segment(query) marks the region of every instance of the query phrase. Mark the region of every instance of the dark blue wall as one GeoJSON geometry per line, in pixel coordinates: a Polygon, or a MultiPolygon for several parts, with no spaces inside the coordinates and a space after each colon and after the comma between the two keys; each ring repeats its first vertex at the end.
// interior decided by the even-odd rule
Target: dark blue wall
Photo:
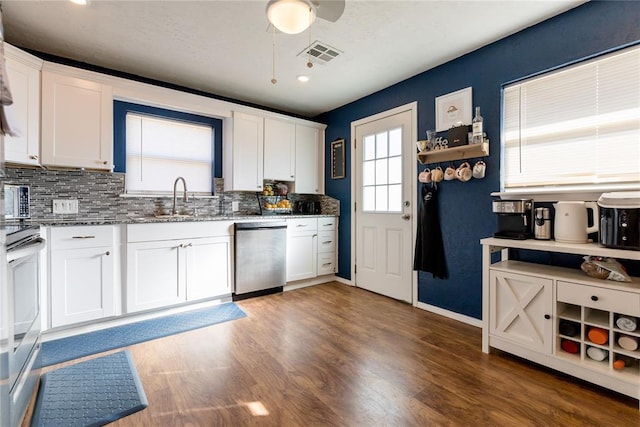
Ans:
{"type": "MultiPolygon", "coordinates": [[[[341,138],[351,141],[350,122],[414,101],[418,101],[418,136],[423,139],[427,129],[435,128],[435,97],[467,87],[473,86],[473,105],[481,107],[485,131],[490,139],[490,157],[486,159],[488,176],[483,180],[472,180],[466,183],[455,181],[443,182],[440,187],[441,222],[450,277],[446,280],[433,279],[430,274],[419,273],[418,300],[422,302],[476,318],[481,318],[481,247],[478,239],[492,235],[496,227],[496,220],[491,211],[491,192],[499,190],[500,116],[501,86],[505,83],[640,40],[640,1],[593,1],[431,70],[342,107],[322,115],[317,119],[327,124],[326,142],[341,138]]],[[[339,240],[339,277],[350,279],[351,222],[351,174],[349,169],[351,154],[349,143],[346,151],[347,178],[331,181],[329,169],[325,169],[326,183],[326,194],[341,201],[339,240]]]]}

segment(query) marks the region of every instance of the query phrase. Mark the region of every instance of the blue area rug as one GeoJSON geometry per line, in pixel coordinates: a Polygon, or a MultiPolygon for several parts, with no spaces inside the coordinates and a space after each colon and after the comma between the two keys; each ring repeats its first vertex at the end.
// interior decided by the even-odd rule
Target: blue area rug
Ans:
{"type": "Polygon", "coordinates": [[[234,303],[226,303],[220,305],[143,321],[52,341],[44,342],[42,346],[42,367],[47,366],[90,355],[147,341],[244,317],[247,315],[234,303]]]}
{"type": "Polygon", "coordinates": [[[129,350],[123,351],[62,368],[47,373],[42,376],[32,419],[31,426],[36,427],[54,426],[69,427],[101,426],[146,408],[148,403],[129,350]]]}

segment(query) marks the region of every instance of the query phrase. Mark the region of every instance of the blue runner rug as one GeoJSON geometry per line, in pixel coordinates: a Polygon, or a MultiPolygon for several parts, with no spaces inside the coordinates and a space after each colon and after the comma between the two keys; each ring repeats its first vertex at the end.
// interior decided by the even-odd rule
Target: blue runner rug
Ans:
{"type": "Polygon", "coordinates": [[[86,356],[147,341],[244,317],[247,315],[233,302],[215,306],[138,322],[47,342],[42,344],[42,366],[48,366],[86,356]]]}
{"type": "Polygon", "coordinates": [[[101,426],[146,408],[148,403],[129,350],[123,351],[62,368],[47,373],[42,376],[32,419],[31,426],[36,427],[54,426],[69,427],[101,426]]]}

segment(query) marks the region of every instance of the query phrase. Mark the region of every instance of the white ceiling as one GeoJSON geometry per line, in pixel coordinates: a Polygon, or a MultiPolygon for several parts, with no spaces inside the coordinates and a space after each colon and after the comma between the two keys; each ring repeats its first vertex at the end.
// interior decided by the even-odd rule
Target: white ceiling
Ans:
{"type": "Polygon", "coordinates": [[[276,85],[272,84],[272,39],[265,11],[267,0],[151,1],[90,0],[89,6],[79,6],[66,1],[46,1],[2,0],[5,40],[18,46],[219,95],[309,117],[331,110],[446,62],[581,4],[583,0],[481,1],[415,0],[411,1],[347,0],[343,16],[335,24],[318,18],[311,28],[311,42],[318,40],[340,50],[343,54],[327,64],[306,68],[307,59],[296,56],[309,45],[309,34],[305,32],[296,35],[276,34],[276,85]],[[312,79],[306,83],[298,82],[295,77],[305,72],[312,79]]]}

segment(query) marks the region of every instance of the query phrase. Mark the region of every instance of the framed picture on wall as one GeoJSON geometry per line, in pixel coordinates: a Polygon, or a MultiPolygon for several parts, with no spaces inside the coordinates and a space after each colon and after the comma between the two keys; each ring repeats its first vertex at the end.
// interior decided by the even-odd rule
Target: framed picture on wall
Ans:
{"type": "Polygon", "coordinates": [[[331,179],[338,179],[345,178],[346,174],[345,167],[345,139],[341,139],[331,142],[331,179]]]}
{"type": "Polygon", "coordinates": [[[436,122],[436,132],[446,131],[452,127],[460,124],[465,125],[471,125],[472,121],[472,86],[444,95],[435,98],[436,122]]]}

